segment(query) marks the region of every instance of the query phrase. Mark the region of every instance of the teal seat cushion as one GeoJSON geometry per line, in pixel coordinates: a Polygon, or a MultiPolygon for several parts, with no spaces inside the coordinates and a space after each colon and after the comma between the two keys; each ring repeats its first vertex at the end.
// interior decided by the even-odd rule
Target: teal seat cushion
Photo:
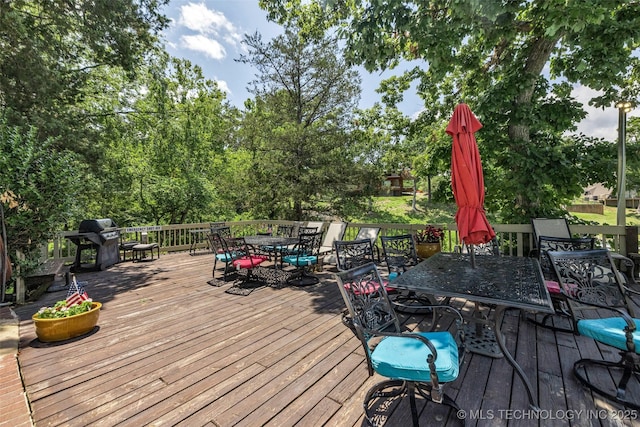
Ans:
{"type": "Polygon", "coordinates": [[[282,251],[286,249],[288,247],[284,246],[277,246],[269,245],[265,245],[260,247],[261,250],[271,252],[282,251]]]}
{"type": "MultiPolygon", "coordinates": [[[[430,382],[430,373],[427,361],[427,356],[432,353],[424,343],[416,339],[405,337],[384,337],[376,347],[371,355],[372,366],[377,373],[387,378],[419,382],[430,382]]],[[[446,332],[424,332],[419,334],[429,339],[437,350],[436,369],[439,382],[452,382],[458,377],[459,369],[458,348],[452,333],[446,332]]]]}
{"type": "Polygon", "coordinates": [[[288,256],[283,257],[283,261],[286,263],[300,267],[300,266],[313,265],[317,264],[317,256],[303,256],[294,255],[288,256]]]}
{"type": "Polygon", "coordinates": [[[218,261],[229,262],[243,255],[239,252],[235,252],[231,253],[227,252],[225,253],[220,253],[216,254],[216,257],[218,261]]]}
{"type": "MultiPolygon", "coordinates": [[[[583,319],[578,322],[578,331],[580,335],[590,337],[598,341],[622,350],[627,350],[626,341],[624,330],[627,324],[622,317],[611,317],[613,318],[591,319],[583,319]]],[[[634,319],[636,326],[636,330],[633,335],[633,340],[635,344],[636,352],[640,354],[640,333],[638,330],[640,327],[640,319],[634,319]]]]}

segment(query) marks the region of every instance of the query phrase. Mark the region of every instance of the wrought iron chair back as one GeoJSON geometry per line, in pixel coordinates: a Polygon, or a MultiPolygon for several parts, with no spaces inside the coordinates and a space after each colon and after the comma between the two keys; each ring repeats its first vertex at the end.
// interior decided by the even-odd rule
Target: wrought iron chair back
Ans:
{"type": "Polygon", "coordinates": [[[316,232],[312,233],[303,233],[298,236],[298,243],[291,249],[289,254],[282,257],[282,262],[291,265],[295,267],[295,271],[292,276],[287,282],[296,286],[306,286],[318,283],[319,279],[310,272],[311,268],[316,266],[319,261],[319,253],[322,240],[323,232],[316,232]]]}
{"type": "Polygon", "coordinates": [[[276,229],[275,235],[281,237],[293,237],[293,234],[295,227],[294,225],[278,225],[276,229]]]}
{"type": "Polygon", "coordinates": [[[381,236],[382,250],[384,259],[390,274],[390,278],[394,275],[401,274],[408,269],[418,264],[418,259],[414,240],[411,234],[391,236],[381,236]]]}
{"type": "Polygon", "coordinates": [[[610,253],[605,248],[579,251],[549,251],[548,255],[565,295],[576,333],[620,350],[620,359],[616,361],[597,359],[581,359],[574,363],[574,373],[580,382],[595,392],[611,400],[636,410],[640,409],[640,404],[636,392],[626,393],[630,381],[635,381],[632,390],[637,390],[640,385],[640,358],[638,354],[640,350],[640,334],[637,329],[640,324],[640,319],[636,318],[633,308],[610,253]],[[595,375],[594,372],[601,373],[603,368],[608,369],[610,375],[595,375]]]}
{"type": "Polygon", "coordinates": [[[210,247],[214,254],[214,262],[212,272],[212,279],[211,284],[215,283],[216,279],[215,275],[218,262],[224,262],[223,282],[226,282],[228,273],[234,269],[230,267],[235,259],[243,255],[243,253],[239,247],[233,244],[231,245],[228,243],[230,238],[226,238],[224,235],[217,231],[207,235],[209,241],[210,247]]]}
{"type": "Polygon", "coordinates": [[[605,249],[594,249],[590,250],[558,251],[548,251],[547,254],[563,292],[566,297],[571,316],[574,322],[590,317],[589,314],[600,305],[608,308],[621,309],[635,317],[632,304],[620,279],[620,275],[611,258],[609,251],[605,249]]]}
{"type": "Polygon", "coordinates": [[[299,226],[297,229],[297,235],[299,236],[305,234],[311,234],[315,233],[320,232],[317,227],[313,226],[299,226]]]}
{"type": "Polygon", "coordinates": [[[454,252],[461,253],[471,254],[472,250],[474,255],[484,256],[488,255],[493,256],[499,256],[501,255],[499,242],[497,237],[495,237],[490,241],[483,244],[477,244],[469,245],[471,244],[458,245],[455,247],[454,252]]]}
{"type": "Polygon", "coordinates": [[[338,285],[353,322],[354,331],[363,346],[370,376],[375,372],[389,379],[375,385],[367,392],[363,406],[366,418],[373,424],[374,403],[382,397],[409,396],[413,425],[418,426],[418,415],[415,398],[416,391],[426,399],[458,409],[456,402],[444,393],[443,386],[457,378],[458,370],[464,353],[463,344],[464,336],[459,334],[462,317],[458,311],[448,306],[432,306],[432,310],[446,310],[455,315],[454,334],[446,331],[403,333],[396,313],[386,291],[381,277],[375,264],[371,262],[352,269],[337,273],[338,285]],[[400,359],[397,354],[404,354],[400,359]]]}
{"type": "Polygon", "coordinates": [[[221,225],[223,226],[213,227],[211,229],[211,233],[216,233],[220,235],[222,237],[226,239],[232,237],[231,228],[228,226],[221,225]]]}
{"type": "Polygon", "coordinates": [[[211,222],[213,223],[209,223],[210,232],[215,232],[216,230],[226,226],[226,223],[224,222],[211,222]]]}
{"type": "Polygon", "coordinates": [[[499,244],[497,237],[494,237],[492,240],[486,243],[482,244],[467,245],[467,250],[469,253],[472,249],[475,255],[486,256],[486,255],[493,256],[500,256],[501,254],[499,244]]]}
{"type": "Polygon", "coordinates": [[[538,240],[538,259],[545,279],[550,280],[557,280],[557,277],[549,259],[547,253],[551,251],[564,251],[587,250],[594,249],[595,242],[595,238],[566,238],[542,236],[538,240]]]}
{"type": "Polygon", "coordinates": [[[561,291],[557,276],[548,256],[548,252],[553,251],[564,251],[587,250],[594,248],[595,239],[591,238],[567,238],[542,236],[538,238],[537,251],[533,253],[537,257],[555,310],[555,314],[546,314],[542,316],[533,314],[527,315],[527,318],[531,323],[560,332],[574,333],[573,324],[567,305],[565,296],[561,291]]]}
{"type": "Polygon", "coordinates": [[[371,240],[367,239],[357,240],[345,241],[339,240],[334,242],[334,246],[336,254],[336,261],[338,270],[343,271],[375,261],[371,240]]]}

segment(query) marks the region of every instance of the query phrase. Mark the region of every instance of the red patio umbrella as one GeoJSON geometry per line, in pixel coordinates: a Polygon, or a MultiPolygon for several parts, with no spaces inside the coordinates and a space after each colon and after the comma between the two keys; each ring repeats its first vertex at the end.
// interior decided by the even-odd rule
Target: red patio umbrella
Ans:
{"type": "Polygon", "coordinates": [[[482,128],[482,124],[476,118],[467,104],[461,103],[456,106],[446,131],[453,138],[451,163],[452,171],[452,188],[458,209],[455,218],[458,228],[459,237],[462,243],[471,245],[487,243],[496,236],[487,219],[484,207],[484,183],[481,159],[474,133],[482,128]]]}

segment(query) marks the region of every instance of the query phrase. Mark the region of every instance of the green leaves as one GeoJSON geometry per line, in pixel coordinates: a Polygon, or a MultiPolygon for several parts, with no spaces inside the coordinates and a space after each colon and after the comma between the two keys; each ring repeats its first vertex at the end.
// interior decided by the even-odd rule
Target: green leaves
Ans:
{"type": "MultiPolygon", "coordinates": [[[[575,124],[586,115],[581,105],[570,98],[572,93],[563,86],[564,82],[579,83],[602,92],[594,101],[595,105],[610,107],[615,99],[637,99],[640,90],[637,54],[640,37],[640,15],[636,1],[595,0],[587,2],[544,1],[513,2],[466,0],[443,2],[391,1],[355,1],[345,3],[336,22],[345,38],[348,58],[370,70],[390,68],[400,60],[424,62],[423,72],[414,74],[420,81],[417,92],[424,98],[427,116],[443,118],[451,112],[455,104],[463,100],[469,104],[485,126],[478,137],[490,180],[501,189],[488,192],[487,200],[511,219],[519,220],[543,211],[551,211],[563,201],[573,196],[586,179],[570,179],[571,185],[562,184],[571,173],[578,176],[575,164],[560,161],[553,168],[546,161],[553,152],[544,150],[539,139],[560,141],[564,132],[575,130],[575,124]]],[[[385,102],[401,102],[399,82],[386,82],[382,88],[385,102]]],[[[269,10],[286,21],[292,12],[281,2],[262,1],[263,7],[280,6],[269,10]]],[[[305,14],[304,8],[294,13],[305,14]]]]}

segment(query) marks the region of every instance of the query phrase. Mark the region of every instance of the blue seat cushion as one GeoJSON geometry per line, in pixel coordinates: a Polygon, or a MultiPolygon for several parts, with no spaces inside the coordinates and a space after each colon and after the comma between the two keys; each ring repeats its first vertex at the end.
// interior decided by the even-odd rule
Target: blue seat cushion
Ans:
{"type": "Polygon", "coordinates": [[[225,253],[220,253],[216,254],[216,258],[220,261],[227,262],[229,262],[243,255],[244,254],[242,254],[238,252],[233,252],[231,253],[227,252],[225,253]]]}
{"type": "MultiPolygon", "coordinates": [[[[387,378],[419,382],[430,382],[430,373],[426,357],[432,353],[425,344],[417,339],[406,337],[384,337],[376,347],[371,355],[372,366],[377,373],[387,378]]],[[[457,378],[459,371],[458,349],[454,338],[451,333],[444,331],[442,332],[423,332],[419,334],[430,340],[436,349],[437,353],[436,366],[437,375],[440,382],[451,382],[457,378]]]]}
{"type": "MultiPolygon", "coordinates": [[[[613,318],[591,319],[585,319],[578,321],[578,331],[581,335],[593,338],[598,341],[622,350],[627,350],[625,333],[624,329],[627,325],[623,318],[619,317],[611,317],[613,318]]],[[[633,340],[635,344],[636,352],[640,354],[640,333],[638,330],[640,327],[640,319],[634,319],[636,326],[636,330],[633,335],[633,340]]]]}
{"type": "Polygon", "coordinates": [[[285,248],[286,250],[286,246],[277,246],[269,245],[265,245],[260,247],[261,250],[271,252],[279,251],[283,251],[285,248]]]}
{"type": "Polygon", "coordinates": [[[318,259],[317,256],[304,256],[292,255],[283,257],[283,262],[300,267],[300,266],[313,265],[317,264],[318,259]]]}

